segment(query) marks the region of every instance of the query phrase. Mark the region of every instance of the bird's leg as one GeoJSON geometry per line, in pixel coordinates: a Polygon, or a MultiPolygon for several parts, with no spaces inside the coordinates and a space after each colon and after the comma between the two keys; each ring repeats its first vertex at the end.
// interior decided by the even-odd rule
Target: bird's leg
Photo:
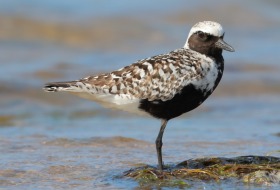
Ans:
{"type": "Polygon", "coordinates": [[[158,161],[158,167],[161,172],[163,169],[162,153],[162,143],[163,145],[162,140],[163,134],[168,121],[169,120],[162,120],[161,127],[159,133],[155,142],[156,146],[158,161]]]}

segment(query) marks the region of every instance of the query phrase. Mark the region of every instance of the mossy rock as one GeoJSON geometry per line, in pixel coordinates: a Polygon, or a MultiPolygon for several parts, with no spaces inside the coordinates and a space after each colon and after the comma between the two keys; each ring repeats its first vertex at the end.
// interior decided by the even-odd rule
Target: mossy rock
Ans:
{"type": "Polygon", "coordinates": [[[165,166],[164,172],[160,172],[157,168],[150,166],[145,166],[132,169],[124,173],[124,176],[131,178],[137,181],[141,187],[170,187],[185,188],[191,186],[193,181],[213,182],[220,183],[232,179],[238,180],[243,183],[261,185],[267,185],[280,184],[280,158],[269,156],[239,156],[241,157],[227,158],[208,158],[190,159],[173,166],[165,166]]]}

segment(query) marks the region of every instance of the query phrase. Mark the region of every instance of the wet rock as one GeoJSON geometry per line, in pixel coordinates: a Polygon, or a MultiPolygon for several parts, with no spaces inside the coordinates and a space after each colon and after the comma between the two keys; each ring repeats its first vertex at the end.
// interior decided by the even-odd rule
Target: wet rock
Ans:
{"type": "Polygon", "coordinates": [[[269,186],[273,184],[280,184],[280,170],[278,169],[279,170],[263,171],[257,171],[244,175],[242,179],[244,183],[251,183],[261,185],[267,185],[269,186]]]}
{"type": "Polygon", "coordinates": [[[258,185],[267,185],[280,184],[280,158],[269,156],[253,156],[243,156],[231,158],[206,158],[190,159],[173,166],[167,166],[163,172],[161,172],[154,167],[150,166],[146,166],[132,169],[124,173],[124,177],[129,177],[135,180],[143,187],[177,187],[181,188],[183,183],[185,188],[195,181],[211,182],[228,183],[236,180],[247,183],[258,185]]]}

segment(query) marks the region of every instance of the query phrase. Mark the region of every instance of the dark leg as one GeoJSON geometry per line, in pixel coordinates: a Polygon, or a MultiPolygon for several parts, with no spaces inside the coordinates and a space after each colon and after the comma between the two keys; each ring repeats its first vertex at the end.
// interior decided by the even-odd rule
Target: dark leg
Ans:
{"type": "Polygon", "coordinates": [[[162,143],[163,145],[162,140],[163,134],[168,121],[169,120],[162,120],[161,127],[159,133],[155,142],[156,143],[156,147],[158,160],[158,167],[161,172],[163,169],[162,153],[162,143]]]}

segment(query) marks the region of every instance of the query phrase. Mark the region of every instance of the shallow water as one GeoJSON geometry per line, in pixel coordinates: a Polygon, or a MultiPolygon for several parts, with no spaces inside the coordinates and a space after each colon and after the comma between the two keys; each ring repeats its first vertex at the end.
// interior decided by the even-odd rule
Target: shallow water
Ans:
{"type": "MultiPolygon", "coordinates": [[[[166,164],[176,164],[187,159],[209,156],[230,157],[245,155],[268,155],[279,156],[280,97],[279,58],[280,40],[278,32],[280,28],[279,1],[246,1],[247,6],[243,6],[243,1],[227,1],[223,4],[189,1],[188,5],[183,0],[169,1],[144,1],[132,3],[128,1],[120,1],[118,5],[101,1],[39,1],[28,0],[24,1],[1,1],[0,12],[0,21],[2,28],[0,35],[0,88],[0,173],[0,189],[127,189],[138,188],[139,184],[129,179],[118,177],[131,168],[145,164],[156,166],[156,154],[154,143],[161,122],[151,118],[140,117],[121,112],[104,109],[97,104],[65,94],[43,93],[41,88],[44,83],[50,81],[69,80],[119,68],[139,59],[167,51],[183,46],[190,26],[199,20],[217,20],[224,25],[226,32],[225,40],[236,49],[235,53],[224,53],[226,67],[223,79],[215,93],[197,110],[169,122],[164,137],[163,157],[166,164]]],[[[189,188],[202,189],[264,188],[231,181],[219,184],[198,182],[189,188]]]]}

